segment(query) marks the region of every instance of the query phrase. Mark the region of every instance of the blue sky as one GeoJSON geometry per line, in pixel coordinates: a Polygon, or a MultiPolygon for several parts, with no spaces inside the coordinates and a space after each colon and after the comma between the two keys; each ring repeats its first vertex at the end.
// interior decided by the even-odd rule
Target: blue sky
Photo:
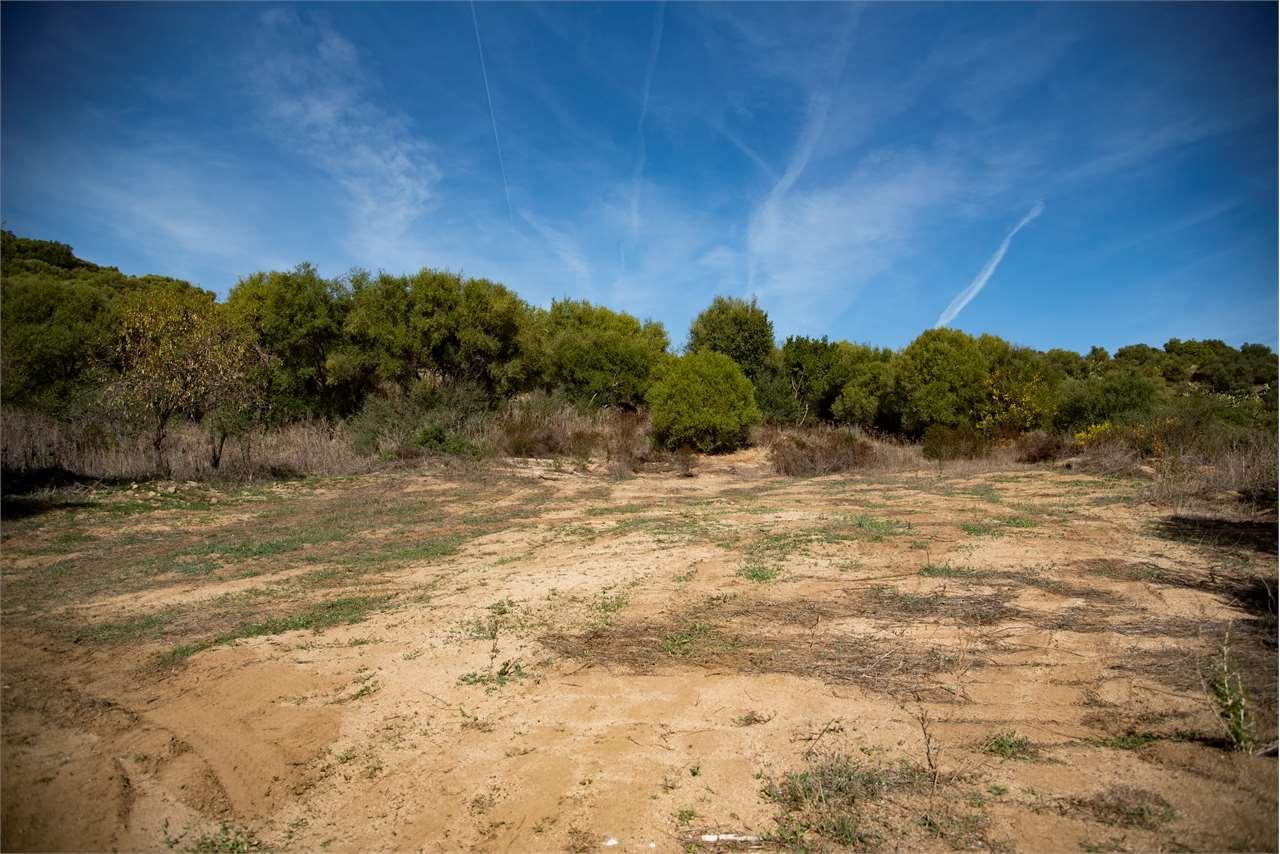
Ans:
{"type": "Polygon", "coordinates": [[[566,4],[74,5],[5,3],[3,21],[0,211],[10,231],[70,242],[81,256],[132,272],[174,274],[224,295],[240,275],[308,260],[333,276],[356,266],[402,272],[433,265],[500,280],[537,305],[562,296],[583,297],[664,322],[678,346],[692,317],[716,294],[759,296],[779,334],[825,335],[898,348],[948,314],[950,325],[1043,348],[1163,342],[1171,336],[1277,343],[1277,13],[1275,4],[881,4],[566,4]]]}

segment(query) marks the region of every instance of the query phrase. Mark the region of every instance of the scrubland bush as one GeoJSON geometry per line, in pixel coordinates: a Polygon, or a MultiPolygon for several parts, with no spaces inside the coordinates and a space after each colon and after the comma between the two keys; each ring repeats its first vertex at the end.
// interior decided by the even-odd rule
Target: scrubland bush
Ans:
{"type": "Polygon", "coordinates": [[[1015,443],[1017,454],[1016,458],[1018,462],[1033,463],[1050,462],[1064,457],[1071,449],[1071,444],[1060,434],[1037,430],[1019,436],[1015,443]]]}
{"type": "MultiPolygon", "coordinates": [[[[208,432],[198,424],[182,423],[171,428],[167,442],[171,477],[177,480],[210,479],[238,480],[248,478],[359,473],[370,469],[375,458],[356,452],[346,425],[317,421],[297,422],[268,430],[256,429],[235,438],[218,469],[210,465],[208,432]]],[[[154,458],[150,437],[125,424],[104,420],[76,423],[61,422],[39,413],[8,409],[0,411],[0,460],[6,492],[16,483],[32,481],[22,474],[39,473],[51,477],[61,474],[94,479],[144,479],[154,476],[154,458]]]]}
{"type": "Polygon", "coordinates": [[[576,406],[561,396],[535,392],[512,400],[500,412],[496,422],[496,447],[503,456],[540,458],[567,457],[586,458],[603,439],[597,413],[576,406]]]}
{"type": "Polygon", "coordinates": [[[786,476],[801,477],[818,476],[867,467],[875,460],[876,453],[873,444],[853,430],[842,428],[821,428],[801,431],[795,430],[778,433],[770,444],[770,461],[776,473],[786,476]]]}
{"type": "Polygon", "coordinates": [[[685,355],[666,368],[650,390],[648,395],[655,443],[670,450],[686,446],[705,453],[731,451],[744,445],[751,427],[760,420],[752,386],[738,366],[724,354],[710,351],[700,351],[685,355]]]}
{"type": "MultiPolygon", "coordinates": [[[[1143,344],[1107,350],[1041,352],[947,328],[927,330],[900,351],[795,335],[777,347],[767,312],[754,301],[719,297],[692,322],[686,356],[674,358],[663,325],[581,300],[556,300],[548,310],[530,305],[502,284],[427,268],[406,276],[360,271],[327,280],[310,264],[241,278],[225,302],[185,282],[157,276],[132,276],[76,258],[69,246],[4,234],[0,259],[0,391],[8,424],[25,424],[2,438],[8,470],[53,466],[93,476],[147,474],[141,450],[151,443],[150,471],[191,477],[220,468],[224,444],[233,467],[218,477],[259,472],[258,451],[280,457],[265,465],[305,472],[356,470],[373,462],[435,455],[604,456],[615,473],[634,471],[658,448],[715,451],[741,447],[761,414],[771,426],[844,425],[875,432],[877,464],[916,465],[920,452],[939,461],[984,456],[991,446],[1025,461],[1046,461],[1069,452],[1062,435],[1076,438],[1069,449],[1098,471],[1155,471],[1159,487],[1179,496],[1219,488],[1274,497],[1278,362],[1268,346],[1171,339],[1160,349],[1143,344]],[[320,456],[314,465],[297,459],[298,447],[320,456]],[[641,404],[652,402],[652,436],[641,404]]],[[[773,441],[783,470],[812,471],[862,463],[857,442],[819,432],[773,441]]]]}
{"type": "Polygon", "coordinates": [[[941,424],[933,424],[925,430],[923,442],[923,454],[925,458],[940,461],[981,458],[988,455],[991,449],[991,441],[978,430],[967,424],[952,426],[941,424]]]}

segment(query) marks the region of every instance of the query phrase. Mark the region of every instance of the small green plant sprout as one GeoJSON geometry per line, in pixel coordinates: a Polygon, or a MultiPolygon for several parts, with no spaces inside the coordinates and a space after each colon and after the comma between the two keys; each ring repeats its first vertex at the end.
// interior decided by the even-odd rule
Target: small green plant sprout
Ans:
{"type": "Polygon", "coordinates": [[[1247,708],[1245,691],[1239,670],[1230,652],[1230,632],[1229,627],[1213,667],[1212,680],[1208,686],[1210,695],[1223,727],[1227,739],[1233,750],[1246,752],[1252,750],[1254,744],[1253,727],[1247,708]]]}
{"type": "Polygon", "coordinates": [[[256,837],[252,831],[223,823],[216,834],[207,834],[198,839],[190,850],[198,852],[229,852],[233,854],[266,850],[265,846],[256,837]]]}
{"type": "Polygon", "coordinates": [[[459,683],[466,685],[480,685],[486,687],[486,691],[490,692],[511,682],[522,679],[525,675],[522,663],[518,659],[505,661],[495,670],[491,669],[484,672],[470,672],[459,677],[459,683]]]}
{"type": "Polygon", "coordinates": [[[982,752],[1005,759],[1029,760],[1036,758],[1036,752],[1028,737],[1019,735],[1013,730],[992,733],[984,742],[982,746],[982,752]]]}

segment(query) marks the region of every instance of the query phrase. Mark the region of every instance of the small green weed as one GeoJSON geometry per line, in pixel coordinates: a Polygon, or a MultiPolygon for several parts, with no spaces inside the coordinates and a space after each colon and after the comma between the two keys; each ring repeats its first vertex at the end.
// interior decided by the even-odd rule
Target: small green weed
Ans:
{"type": "Polygon", "coordinates": [[[699,622],[691,625],[682,631],[668,636],[661,643],[662,650],[668,654],[677,657],[688,657],[696,653],[701,646],[715,642],[717,633],[712,625],[699,622]]]}
{"type": "Polygon", "coordinates": [[[780,573],[780,569],[775,565],[771,565],[748,563],[740,568],[738,574],[745,579],[759,583],[768,583],[776,580],[780,573]]]}
{"type": "Polygon", "coordinates": [[[1161,736],[1150,732],[1131,732],[1125,734],[1096,740],[1094,743],[1101,747],[1120,750],[1138,750],[1160,740],[1161,736]]]}
{"type": "Polygon", "coordinates": [[[199,838],[194,844],[190,850],[203,853],[207,852],[221,854],[240,854],[244,852],[262,851],[266,848],[256,837],[252,831],[223,823],[216,834],[207,834],[199,838]]]}
{"type": "Polygon", "coordinates": [[[508,683],[522,679],[526,675],[522,663],[518,660],[505,660],[496,671],[480,672],[471,672],[459,677],[459,683],[466,685],[481,685],[491,689],[504,686],[508,683]]]}
{"type": "Polygon", "coordinates": [[[1010,730],[995,733],[988,737],[982,746],[982,752],[1006,759],[1028,760],[1036,758],[1037,754],[1028,737],[1019,735],[1015,731],[1010,730]]]}

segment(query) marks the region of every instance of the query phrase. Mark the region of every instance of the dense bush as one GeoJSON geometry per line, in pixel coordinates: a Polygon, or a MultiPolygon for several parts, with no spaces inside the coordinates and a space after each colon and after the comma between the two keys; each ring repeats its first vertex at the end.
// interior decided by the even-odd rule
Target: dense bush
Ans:
{"type": "Polygon", "coordinates": [[[1071,449],[1071,443],[1062,434],[1036,430],[1019,436],[1016,442],[1017,456],[1017,461],[1028,463],[1041,463],[1056,460],[1066,455],[1071,449]]]}
{"type": "Polygon", "coordinates": [[[955,425],[933,424],[925,430],[923,438],[923,454],[926,458],[941,461],[985,457],[990,451],[990,440],[979,431],[968,424],[955,425]]]}
{"type": "Polygon", "coordinates": [[[648,394],[655,443],[671,449],[688,446],[705,453],[735,450],[746,443],[749,429],[760,421],[752,387],[740,368],[728,357],[712,351],[700,351],[685,355],[666,368],[648,394]]]}
{"type": "Polygon", "coordinates": [[[687,352],[705,349],[721,353],[732,359],[753,382],[762,375],[767,368],[774,348],[773,326],[766,313],[757,304],[754,298],[749,302],[741,299],[717,296],[709,307],[697,316],[691,324],[687,352]]]}
{"type": "Polygon", "coordinates": [[[1155,408],[1161,390],[1160,381],[1152,377],[1129,370],[1121,370],[1078,380],[1069,380],[1063,385],[1054,422],[1060,429],[1072,430],[1105,421],[1134,421],[1149,417],[1155,408]]]}
{"type": "Polygon", "coordinates": [[[987,359],[974,338],[960,331],[946,328],[935,328],[925,332],[908,345],[898,357],[895,390],[903,426],[910,433],[918,435],[931,425],[957,426],[971,422],[984,405],[986,394],[987,359]]]}
{"type": "Polygon", "coordinates": [[[227,301],[228,313],[233,320],[252,330],[263,349],[274,358],[274,365],[269,379],[272,410],[276,419],[285,421],[334,412],[350,413],[363,397],[357,388],[334,381],[325,370],[326,357],[341,341],[344,320],[349,304],[349,294],[336,283],[323,279],[312,265],[302,264],[291,271],[256,273],[242,279],[232,288],[227,301]]]}
{"type": "Polygon", "coordinates": [[[583,301],[558,300],[546,314],[536,317],[527,334],[528,345],[548,387],[562,389],[571,399],[591,405],[634,408],[644,400],[655,369],[666,356],[669,342],[662,325],[651,321],[642,322],[634,317],[583,301]]]}
{"type": "Polygon", "coordinates": [[[348,424],[354,443],[369,455],[471,454],[482,447],[511,455],[584,456],[603,450],[621,472],[643,457],[644,401],[654,401],[655,440],[669,447],[725,448],[739,445],[760,411],[772,425],[847,425],[926,442],[928,454],[944,459],[981,453],[989,442],[1016,439],[1024,459],[1045,459],[1063,452],[1049,430],[1085,436],[1089,454],[1177,467],[1229,463],[1276,431],[1277,360],[1268,346],[1172,339],[1161,348],[1140,344],[1108,350],[1036,352],[987,334],[977,338],[952,329],[929,329],[900,351],[795,335],[776,347],[769,317],[755,301],[718,297],[691,324],[686,357],[676,360],[662,325],[580,300],[557,300],[547,309],[532,307],[502,284],[427,268],[409,276],[355,271],[340,279],[323,278],[313,266],[252,274],[237,282],[225,303],[186,282],[154,276],[132,276],[78,258],[66,244],[21,238],[4,231],[0,270],[0,396],[5,406],[59,418],[62,450],[86,460],[104,450],[80,444],[110,438],[115,447],[131,446],[124,425],[144,417],[155,464],[163,470],[164,437],[170,427],[207,436],[206,468],[218,468],[224,444],[242,437],[245,445],[292,423],[348,424]]]}
{"type": "Polygon", "coordinates": [[[875,448],[870,442],[849,429],[826,429],[803,432],[787,432],[779,434],[770,445],[770,461],[776,473],[786,476],[801,477],[820,476],[865,467],[875,459],[875,448]]]}

